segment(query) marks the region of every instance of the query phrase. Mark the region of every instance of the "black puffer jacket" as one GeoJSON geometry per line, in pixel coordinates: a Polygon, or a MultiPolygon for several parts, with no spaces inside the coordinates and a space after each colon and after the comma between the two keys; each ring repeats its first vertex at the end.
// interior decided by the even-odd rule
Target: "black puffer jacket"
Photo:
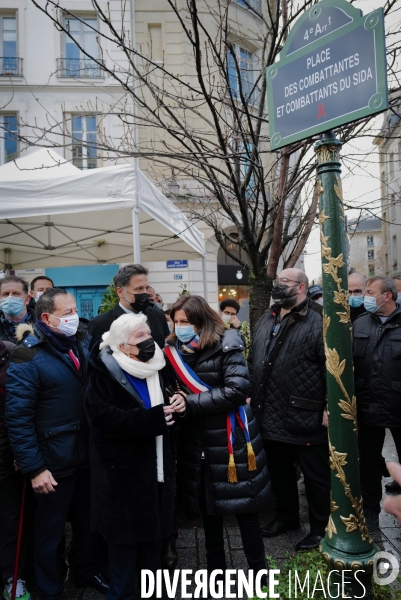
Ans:
{"type": "Polygon", "coordinates": [[[242,353],[244,347],[242,339],[237,330],[231,329],[225,332],[220,343],[200,351],[196,364],[191,367],[201,380],[213,389],[201,393],[188,395],[186,416],[181,423],[178,456],[178,493],[186,511],[190,515],[199,514],[199,495],[202,466],[204,470],[206,493],[206,504],[208,513],[217,515],[255,512],[265,504],[269,495],[269,479],[266,464],[266,458],[257,422],[249,406],[245,405],[251,441],[256,457],[257,471],[248,471],[246,443],[242,431],[237,424],[234,451],[238,479],[237,483],[228,483],[227,413],[245,403],[249,385],[249,375],[242,353]]]}
{"type": "Polygon", "coordinates": [[[358,418],[366,424],[381,427],[401,427],[401,308],[398,304],[396,309],[383,325],[379,317],[370,313],[365,313],[356,319],[353,326],[353,345],[355,388],[358,410],[358,418]]]}
{"type": "Polygon", "coordinates": [[[316,311],[309,309],[307,302],[300,310],[297,306],[286,318],[291,320],[286,333],[279,336],[276,343],[281,346],[269,376],[265,382],[265,371],[267,367],[266,350],[270,342],[276,315],[272,309],[268,310],[257,323],[254,332],[248,362],[251,378],[251,404],[261,428],[262,437],[267,440],[298,444],[315,444],[327,442],[327,429],[321,425],[326,400],[325,362],[322,327],[322,318],[316,311]]]}

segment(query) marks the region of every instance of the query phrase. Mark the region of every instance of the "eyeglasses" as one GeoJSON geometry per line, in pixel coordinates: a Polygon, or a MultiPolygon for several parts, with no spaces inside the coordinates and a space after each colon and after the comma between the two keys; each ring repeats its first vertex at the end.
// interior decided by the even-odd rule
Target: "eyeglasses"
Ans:
{"type": "Polygon", "coordinates": [[[280,283],[283,284],[287,285],[287,283],[292,282],[296,284],[300,285],[301,282],[285,278],[281,278],[279,279],[274,279],[273,282],[273,286],[276,286],[280,284],[280,283]]]}
{"type": "Polygon", "coordinates": [[[363,290],[362,289],[358,289],[351,291],[350,289],[349,292],[348,292],[350,296],[353,295],[361,295],[363,294],[363,290]]]}

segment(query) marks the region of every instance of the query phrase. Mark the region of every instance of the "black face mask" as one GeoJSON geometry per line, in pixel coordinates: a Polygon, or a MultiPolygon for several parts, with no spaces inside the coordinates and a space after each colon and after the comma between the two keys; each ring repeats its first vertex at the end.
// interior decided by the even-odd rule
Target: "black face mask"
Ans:
{"type": "Polygon", "coordinates": [[[274,303],[279,306],[286,309],[291,308],[296,305],[296,298],[297,294],[296,292],[291,294],[288,293],[290,289],[289,286],[280,283],[272,288],[272,296],[274,303]]]}
{"type": "Polygon", "coordinates": [[[137,344],[136,346],[140,352],[134,357],[143,362],[147,362],[152,359],[155,353],[155,343],[152,337],[148,339],[143,341],[137,344]]]}
{"type": "Polygon", "coordinates": [[[130,304],[130,305],[134,312],[142,312],[147,308],[149,307],[150,303],[149,297],[147,293],[141,293],[139,294],[134,294],[135,302],[131,303],[130,304]]]}

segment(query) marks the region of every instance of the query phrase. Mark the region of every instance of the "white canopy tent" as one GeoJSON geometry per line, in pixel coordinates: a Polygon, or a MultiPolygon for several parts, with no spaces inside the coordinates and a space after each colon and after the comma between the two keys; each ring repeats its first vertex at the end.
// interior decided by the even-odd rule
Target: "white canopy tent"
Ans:
{"type": "Polygon", "coordinates": [[[52,149],[41,149],[34,153],[0,167],[0,251],[3,255],[4,268],[22,269],[127,262],[134,262],[202,257],[205,274],[205,240],[203,235],[183,214],[140,170],[136,165],[130,164],[81,171],[68,162],[52,149]]]}

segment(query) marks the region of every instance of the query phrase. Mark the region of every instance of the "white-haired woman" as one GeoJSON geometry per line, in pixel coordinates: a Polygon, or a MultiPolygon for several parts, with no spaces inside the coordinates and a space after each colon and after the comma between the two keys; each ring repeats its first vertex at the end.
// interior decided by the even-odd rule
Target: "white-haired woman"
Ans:
{"type": "Polygon", "coordinates": [[[107,600],[130,599],[134,597],[135,581],[135,562],[140,553],[141,568],[155,571],[161,568],[161,540],[171,534],[173,526],[175,475],[173,440],[170,434],[174,413],[185,413],[185,400],[182,394],[175,394],[164,403],[163,391],[167,374],[163,353],[152,338],[145,314],[126,314],[117,319],[103,336],[99,354],[91,359],[92,371],[86,398],[86,411],[90,426],[90,449],[92,480],[92,529],[104,537],[109,546],[111,584],[107,600]]]}

